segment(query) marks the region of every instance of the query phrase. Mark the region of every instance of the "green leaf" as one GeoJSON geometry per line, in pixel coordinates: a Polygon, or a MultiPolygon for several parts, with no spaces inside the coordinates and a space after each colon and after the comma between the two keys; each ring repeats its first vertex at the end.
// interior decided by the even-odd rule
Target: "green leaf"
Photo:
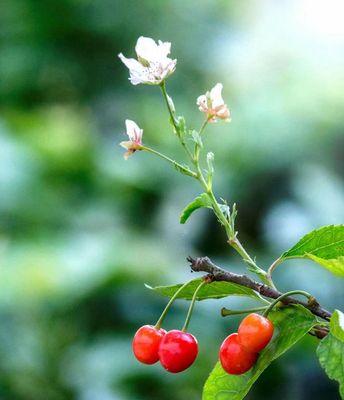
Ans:
{"type": "Polygon", "coordinates": [[[320,363],[322,367],[325,371],[329,378],[338,381],[340,386],[339,391],[342,399],[344,399],[344,343],[333,335],[329,333],[320,343],[317,349],[317,354],[320,363]]]}
{"type": "Polygon", "coordinates": [[[330,323],[330,332],[336,337],[344,342],[344,315],[341,311],[337,310],[335,310],[332,315],[330,323]]]}
{"type": "Polygon", "coordinates": [[[331,318],[330,325],[330,332],[320,343],[317,349],[317,354],[319,361],[329,378],[338,381],[340,386],[339,391],[342,399],[344,399],[344,319],[344,314],[336,309],[331,318]]]}
{"type": "Polygon", "coordinates": [[[307,258],[316,262],[329,270],[333,273],[340,276],[344,276],[344,225],[328,225],[313,231],[306,235],[294,246],[283,254],[280,258],[281,261],[293,258],[307,258]]]}
{"type": "Polygon", "coordinates": [[[308,310],[301,306],[290,306],[275,310],[269,313],[269,319],[274,323],[275,331],[273,338],[267,347],[261,353],[255,366],[249,371],[242,375],[230,375],[225,372],[219,362],[216,365],[205,384],[203,394],[202,400],[240,400],[244,398],[254,383],[262,373],[270,364],[273,360],[277,358],[285,352],[304,336],[316,323],[316,318],[308,310]]]}
{"type": "MultiPolygon", "coordinates": [[[[203,286],[199,291],[196,300],[217,299],[235,295],[240,296],[245,296],[260,299],[259,295],[251,289],[245,287],[234,283],[220,281],[222,282],[213,282],[203,286]]],[[[194,293],[196,289],[201,282],[201,278],[191,281],[181,292],[178,296],[178,298],[182,298],[187,300],[191,300],[194,293]]],[[[170,286],[162,286],[152,287],[146,284],[146,287],[164,296],[172,297],[175,292],[183,285],[180,284],[170,286]]]]}
{"type": "Polygon", "coordinates": [[[197,197],[190,203],[184,208],[180,217],[180,223],[183,224],[187,221],[191,214],[196,210],[203,207],[207,207],[210,208],[211,206],[211,202],[208,195],[205,193],[203,193],[197,197]]]}
{"type": "Polygon", "coordinates": [[[334,274],[340,276],[344,276],[344,256],[340,256],[336,259],[331,259],[327,260],[313,255],[312,254],[308,254],[308,258],[309,258],[315,262],[316,262],[329,270],[334,274]]]}

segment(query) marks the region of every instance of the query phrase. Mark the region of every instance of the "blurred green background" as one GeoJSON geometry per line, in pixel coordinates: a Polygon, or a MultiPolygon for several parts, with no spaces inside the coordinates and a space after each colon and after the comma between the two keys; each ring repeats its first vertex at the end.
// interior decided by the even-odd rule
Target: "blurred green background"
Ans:
{"type": "MultiPolygon", "coordinates": [[[[126,162],[118,143],[124,139],[124,119],[134,119],[144,130],[144,142],[184,162],[183,155],[169,127],[167,115],[158,88],[142,85],[135,87],[128,82],[128,71],[116,56],[120,52],[133,57],[136,40],[141,35],[172,42],[172,58],[178,58],[177,70],[167,81],[178,111],[184,114],[190,127],[199,127],[203,119],[195,104],[196,98],[218,82],[224,83],[223,95],[232,112],[232,124],[213,124],[206,133],[206,148],[216,153],[215,189],[218,195],[238,204],[237,227],[243,242],[264,268],[305,233],[321,225],[343,222],[344,210],[343,166],[344,124],[344,3],[340,0],[240,1],[124,0],[2,0],[0,7],[0,400],[145,400],[200,400],[204,380],[216,362],[219,343],[239,324],[237,318],[221,319],[219,311],[222,306],[237,308],[250,304],[246,299],[234,298],[198,303],[189,330],[199,338],[201,352],[193,368],[177,376],[166,373],[158,365],[147,367],[134,361],[130,348],[132,335],[140,325],[155,322],[167,301],[144,288],[144,284],[173,284],[190,278],[185,257],[207,255],[234,271],[244,272],[245,266],[226,244],[224,234],[209,210],[197,211],[186,225],[179,225],[178,219],[181,209],[201,191],[196,182],[177,174],[170,166],[147,154],[137,154],[126,162]]],[[[309,336],[268,368],[247,399],[338,399],[337,385],[327,379],[315,356],[316,339],[309,336]]],[[[275,279],[281,290],[300,288],[311,292],[329,309],[344,307],[343,282],[312,262],[289,262],[278,268],[275,279]]],[[[167,319],[166,328],[181,328],[188,304],[178,301],[167,319]]]]}

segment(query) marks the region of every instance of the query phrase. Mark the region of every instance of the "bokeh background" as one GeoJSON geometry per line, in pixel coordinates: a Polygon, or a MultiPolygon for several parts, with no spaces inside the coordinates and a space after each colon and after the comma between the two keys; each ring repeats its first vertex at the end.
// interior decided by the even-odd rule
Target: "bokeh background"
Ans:
{"type": "MultiPolygon", "coordinates": [[[[232,123],[210,126],[205,141],[207,149],[214,151],[216,165],[215,188],[218,195],[239,205],[237,227],[243,242],[264,268],[309,230],[327,224],[343,222],[344,210],[343,168],[344,122],[344,3],[340,0],[241,1],[154,0],[2,0],[0,7],[0,400],[145,400],[200,400],[203,383],[216,361],[219,342],[238,326],[237,318],[222,319],[218,313],[222,306],[237,308],[253,304],[244,299],[234,298],[198,303],[189,329],[200,339],[200,354],[194,367],[177,376],[166,373],[158,365],[146,367],[134,361],[130,348],[132,335],[141,324],[154,323],[167,301],[144,288],[144,284],[173,284],[190,278],[185,257],[207,255],[233,271],[244,272],[245,266],[226,244],[224,234],[209,210],[198,210],[185,225],[179,225],[179,211],[201,191],[197,184],[159,160],[141,153],[124,162],[119,142],[124,139],[124,119],[134,119],[143,129],[146,144],[184,161],[183,154],[169,126],[167,115],[158,88],[142,85],[135,87],[128,82],[128,72],[116,56],[120,52],[133,57],[136,40],[141,35],[172,42],[172,57],[178,59],[177,70],[167,81],[179,113],[184,114],[190,127],[199,127],[203,119],[194,103],[197,97],[218,82],[224,83],[224,97],[232,112],[232,123]]],[[[338,399],[337,384],[328,380],[315,357],[316,339],[308,336],[267,369],[247,399],[338,399]]],[[[275,279],[281,290],[300,288],[312,292],[328,309],[344,307],[343,282],[312,262],[289,261],[278,268],[275,279]]],[[[167,319],[166,328],[182,327],[188,305],[180,300],[167,319]]]]}

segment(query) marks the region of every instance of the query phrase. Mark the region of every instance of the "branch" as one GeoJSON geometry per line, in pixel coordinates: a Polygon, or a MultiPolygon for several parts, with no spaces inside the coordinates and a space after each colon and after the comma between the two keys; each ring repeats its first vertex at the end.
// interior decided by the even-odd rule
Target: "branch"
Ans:
{"type": "MultiPolygon", "coordinates": [[[[252,289],[265,297],[276,299],[283,294],[277,290],[262,283],[257,282],[245,275],[236,274],[225,270],[217,266],[207,257],[203,257],[194,259],[190,256],[186,258],[190,262],[192,271],[197,272],[205,272],[211,275],[214,281],[226,281],[235,283],[252,289]]],[[[309,303],[286,296],[282,301],[285,305],[292,304],[299,304],[310,310],[315,315],[328,321],[331,317],[331,313],[321,307],[317,301],[313,298],[309,303]]]]}

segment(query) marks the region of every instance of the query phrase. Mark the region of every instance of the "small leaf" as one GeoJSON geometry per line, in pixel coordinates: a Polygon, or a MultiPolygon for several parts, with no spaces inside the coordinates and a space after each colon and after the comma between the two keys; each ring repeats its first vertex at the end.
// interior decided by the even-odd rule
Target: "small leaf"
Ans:
{"type": "Polygon", "coordinates": [[[228,219],[230,219],[230,207],[226,204],[224,204],[218,203],[218,205],[221,211],[225,216],[228,219]]]}
{"type": "Polygon", "coordinates": [[[194,174],[189,167],[190,166],[184,165],[186,164],[182,165],[174,164],[175,169],[179,172],[185,175],[194,177],[194,174]]]}
{"type": "Polygon", "coordinates": [[[344,319],[343,321],[344,315],[340,311],[336,310],[331,317],[330,326],[330,332],[320,343],[317,349],[317,354],[319,361],[329,378],[338,381],[340,386],[339,391],[341,396],[344,400],[344,319]]]}
{"type": "Polygon", "coordinates": [[[272,311],[269,315],[269,319],[274,323],[275,331],[273,338],[269,344],[260,354],[257,362],[253,368],[243,375],[230,375],[225,372],[219,362],[216,365],[205,384],[203,394],[202,400],[240,400],[244,398],[254,383],[262,373],[270,364],[274,360],[284,353],[305,335],[316,323],[316,318],[308,310],[301,306],[289,306],[287,307],[272,311]]]}
{"type": "Polygon", "coordinates": [[[211,202],[207,194],[203,193],[197,197],[190,203],[184,208],[180,217],[180,223],[183,224],[187,221],[191,214],[196,210],[203,207],[207,207],[210,208],[211,206],[211,202]]]}
{"type": "Polygon", "coordinates": [[[297,244],[280,256],[281,261],[293,258],[307,258],[312,260],[323,266],[335,274],[340,276],[344,276],[344,225],[332,225],[328,226],[325,226],[311,232],[303,237],[297,244]]]}
{"type": "Polygon", "coordinates": [[[189,133],[195,143],[201,148],[203,147],[203,143],[200,135],[196,130],[190,130],[189,133]]]}
{"type": "Polygon", "coordinates": [[[269,285],[270,283],[267,279],[267,275],[266,271],[260,268],[255,262],[256,261],[252,262],[252,261],[248,259],[244,259],[247,265],[247,269],[252,272],[259,276],[262,281],[263,282],[269,285]]]}
{"type": "Polygon", "coordinates": [[[235,222],[237,215],[238,212],[236,207],[236,203],[234,203],[232,207],[230,222],[232,229],[233,232],[235,232],[235,222]]]}
{"type": "Polygon", "coordinates": [[[168,94],[166,95],[168,104],[172,112],[175,113],[176,110],[175,109],[174,103],[171,97],[168,94]]]}
{"type": "Polygon", "coordinates": [[[184,117],[182,116],[178,116],[176,120],[176,125],[178,129],[178,133],[177,131],[178,136],[183,137],[185,135],[186,131],[186,122],[184,117]]]}
{"type": "MultiPolygon", "coordinates": [[[[214,282],[204,285],[199,291],[196,299],[199,300],[212,299],[216,299],[223,298],[229,296],[244,296],[251,297],[256,299],[260,299],[259,295],[251,289],[245,287],[234,283],[221,281],[222,282],[214,282]]],[[[191,281],[181,292],[177,297],[188,300],[191,300],[196,289],[201,282],[201,278],[191,281]]],[[[146,287],[164,296],[172,297],[177,290],[183,285],[180,284],[170,286],[162,286],[152,287],[146,284],[146,287]]]]}
{"type": "Polygon", "coordinates": [[[208,152],[206,157],[208,168],[208,172],[212,175],[214,172],[214,165],[213,167],[214,160],[214,153],[212,152],[208,152]]]}

